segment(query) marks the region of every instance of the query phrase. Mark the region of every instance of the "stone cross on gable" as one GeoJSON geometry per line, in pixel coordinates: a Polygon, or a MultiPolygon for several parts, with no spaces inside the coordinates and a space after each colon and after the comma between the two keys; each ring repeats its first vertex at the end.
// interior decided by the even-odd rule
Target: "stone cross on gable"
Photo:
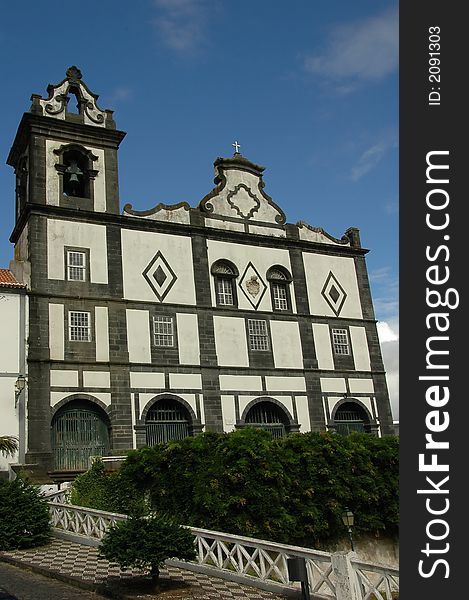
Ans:
{"type": "Polygon", "coordinates": [[[240,145],[236,140],[232,145],[235,149],[235,154],[239,154],[240,145]]]}

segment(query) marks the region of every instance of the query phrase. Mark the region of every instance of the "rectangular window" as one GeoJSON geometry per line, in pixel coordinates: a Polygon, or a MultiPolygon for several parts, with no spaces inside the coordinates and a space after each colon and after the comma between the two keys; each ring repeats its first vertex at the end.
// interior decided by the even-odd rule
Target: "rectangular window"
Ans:
{"type": "Polygon", "coordinates": [[[287,289],[285,283],[280,283],[272,282],[272,293],[274,306],[274,310],[288,310],[288,302],[287,289]]]}
{"type": "Polygon", "coordinates": [[[219,305],[226,305],[230,306],[234,305],[233,290],[232,283],[232,279],[230,278],[216,277],[216,286],[217,300],[219,305]]]}
{"type": "Polygon", "coordinates": [[[258,320],[248,319],[248,325],[249,341],[250,349],[255,350],[264,351],[269,350],[269,339],[268,334],[267,325],[266,321],[262,320],[258,320]]]}
{"type": "Polygon", "coordinates": [[[348,334],[346,329],[332,329],[332,335],[333,347],[335,354],[342,355],[350,355],[350,350],[348,338],[348,334]]]}
{"type": "Polygon", "coordinates": [[[166,316],[157,316],[153,318],[154,342],[154,346],[165,347],[174,347],[174,337],[173,318],[166,316]]]}
{"type": "Polygon", "coordinates": [[[74,341],[87,342],[91,341],[90,312],[69,311],[69,340],[74,341]]]}
{"type": "Polygon", "coordinates": [[[67,279],[73,281],[86,281],[86,253],[78,251],[67,251],[67,279]]]}

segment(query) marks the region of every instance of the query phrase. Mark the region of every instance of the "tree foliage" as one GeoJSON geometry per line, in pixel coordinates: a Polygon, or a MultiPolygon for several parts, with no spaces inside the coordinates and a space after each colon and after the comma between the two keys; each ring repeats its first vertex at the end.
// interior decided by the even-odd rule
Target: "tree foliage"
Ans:
{"type": "Polygon", "coordinates": [[[0,454],[2,454],[6,457],[13,456],[18,449],[18,438],[14,436],[0,436],[0,454]]]}
{"type": "Polygon", "coordinates": [[[355,534],[378,533],[394,537],[398,529],[398,437],[378,438],[368,434],[339,435],[330,433],[291,434],[275,441],[268,432],[251,427],[228,434],[207,433],[130,452],[115,479],[102,473],[92,475],[100,481],[93,483],[83,475],[83,494],[88,490],[87,506],[128,513],[126,505],[147,499],[152,510],[160,514],[170,514],[186,525],[310,547],[319,547],[343,536],[345,532],[341,517],[344,508],[349,507],[355,513],[355,534]]]}
{"type": "Polygon", "coordinates": [[[137,490],[129,478],[122,478],[118,470],[107,474],[102,459],[96,458],[89,470],[75,478],[71,486],[71,495],[70,500],[72,504],[112,512],[138,516],[148,512],[142,493],[137,490]]]}
{"type": "Polygon", "coordinates": [[[207,433],[191,438],[130,452],[121,469],[121,478],[130,480],[142,492],[149,494],[153,509],[177,516],[180,521],[189,525],[294,544],[319,547],[322,542],[341,537],[344,531],[341,515],[346,505],[355,513],[356,533],[381,532],[391,536],[398,532],[398,437],[379,438],[366,434],[339,435],[330,433],[291,434],[276,441],[266,431],[248,428],[227,434],[207,433]]]}
{"type": "Polygon", "coordinates": [[[158,578],[160,569],[166,559],[173,558],[184,560],[194,560],[196,556],[193,534],[189,530],[166,517],[153,515],[148,517],[132,517],[127,520],[118,522],[108,530],[99,547],[99,556],[119,565],[123,569],[135,568],[149,572],[155,582],[158,578]]]}
{"type": "Polygon", "coordinates": [[[37,487],[30,483],[18,477],[12,481],[0,480],[0,550],[9,550],[39,546],[48,543],[50,536],[50,516],[47,504],[37,487]]]}

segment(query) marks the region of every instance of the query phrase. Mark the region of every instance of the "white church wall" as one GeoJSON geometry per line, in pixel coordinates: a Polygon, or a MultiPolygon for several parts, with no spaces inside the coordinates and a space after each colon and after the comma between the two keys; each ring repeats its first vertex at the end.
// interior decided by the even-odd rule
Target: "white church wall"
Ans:
{"type": "Polygon", "coordinates": [[[303,433],[311,431],[311,426],[308,405],[308,400],[307,396],[296,396],[295,400],[297,413],[298,423],[300,423],[300,432],[303,433]]]}
{"type": "Polygon", "coordinates": [[[332,317],[339,316],[343,318],[362,318],[362,313],[355,267],[354,258],[302,252],[305,270],[310,310],[311,314],[332,317]],[[335,313],[323,297],[322,291],[331,271],[345,292],[346,297],[339,315],[335,313]]]}
{"type": "Polygon", "coordinates": [[[352,394],[374,394],[374,384],[372,379],[358,379],[350,378],[348,381],[350,392],[352,394]]]}
{"type": "Polygon", "coordinates": [[[108,276],[106,226],[81,222],[79,226],[72,221],[47,219],[47,251],[48,279],[66,280],[65,257],[65,247],[89,249],[90,254],[89,275],[91,283],[108,284],[108,276]]]}
{"type": "Polygon", "coordinates": [[[219,366],[247,367],[249,364],[247,344],[246,339],[245,322],[244,318],[213,316],[215,339],[215,343],[219,366]]]}
{"type": "Polygon", "coordinates": [[[132,389],[149,389],[160,390],[165,388],[165,374],[157,372],[130,372],[130,384],[132,389]]]}
{"type": "Polygon", "coordinates": [[[64,360],[64,304],[49,303],[49,338],[50,360],[64,360]]]}
{"type": "Polygon", "coordinates": [[[196,365],[200,364],[199,334],[198,331],[198,318],[196,314],[182,313],[177,313],[176,316],[177,325],[178,343],[179,360],[181,364],[196,365]]]}
{"type": "Polygon", "coordinates": [[[79,376],[78,371],[74,370],[56,370],[52,369],[50,372],[50,383],[51,387],[78,387],[79,383],[79,376]]]}
{"type": "Polygon", "coordinates": [[[108,307],[97,307],[95,309],[95,333],[96,355],[96,361],[102,361],[106,362],[109,361],[109,336],[108,313],[108,307]]]}
{"type": "Polygon", "coordinates": [[[303,357],[298,323],[291,321],[281,321],[271,320],[270,323],[275,368],[290,368],[303,369],[303,357]]]}
{"type": "Polygon", "coordinates": [[[260,376],[252,376],[248,375],[244,376],[232,375],[220,375],[219,378],[220,390],[247,391],[262,391],[262,380],[260,376]]]}
{"type": "Polygon", "coordinates": [[[318,361],[318,368],[324,370],[334,370],[334,363],[330,338],[329,326],[327,324],[313,323],[312,326],[317,359],[318,361]]]}
{"type": "Polygon", "coordinates": [[[235,408],[234,397],[233,395],[221,395],[221,403],[223,422],[223,432],[227,433],[235,430],[236,418],[235,408]]]}
{"type": "Polygon", "coordinates": [[[144,363],[151,363],[150,332],[149,315],[149,311],[145,310],[127,309],[126,312],[127,334],[129,357],[129,362],[144,363]]]}
{"type": "Polygon", "coordinates": [[[107,371],[83,371],[83,384],[84,388],[111,388],[110,373],[107,371]]]}
{"type": "Polygon", "coordinates": [[[124,298],[155,303],[163,302],[190,305],[196,305],[191,238],[189,236],[165,234],[161,233],[122,229],[121,233],[124,298]],[[151,275],[160,267],[165,278],[160,286],[151,275]],[[152,285],[148,281],[143,274],[148,268],[147,275],[152,285]],[[151,285],[160,294],[157,295],[151,285]]]}
{"type": "Polygon", "coordinates": [[[350,326],[349,330],[350,332],[351,344],[353,353],[355,368],[356,370],[371,371],[371,366],[365,327],[350,326]]]}

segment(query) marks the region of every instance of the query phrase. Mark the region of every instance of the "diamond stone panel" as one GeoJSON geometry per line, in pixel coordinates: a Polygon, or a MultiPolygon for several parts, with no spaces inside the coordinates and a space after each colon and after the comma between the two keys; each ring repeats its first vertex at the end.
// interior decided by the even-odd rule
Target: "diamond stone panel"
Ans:
{"type": "Polygon", "coordinates": [[[163,301],[175,283],[177,279],[176,275],[166,259],[159,250],[145,269],[142,274],[145,279],[157,297],[159,301],[163,301]]]}
{"type": "Polygon", "coordinates": [[[347,296],[345,291],[331,270],[328,275],[328,276],[322,290],[321,294],[336,316],[339,316],[347,296]]]}

